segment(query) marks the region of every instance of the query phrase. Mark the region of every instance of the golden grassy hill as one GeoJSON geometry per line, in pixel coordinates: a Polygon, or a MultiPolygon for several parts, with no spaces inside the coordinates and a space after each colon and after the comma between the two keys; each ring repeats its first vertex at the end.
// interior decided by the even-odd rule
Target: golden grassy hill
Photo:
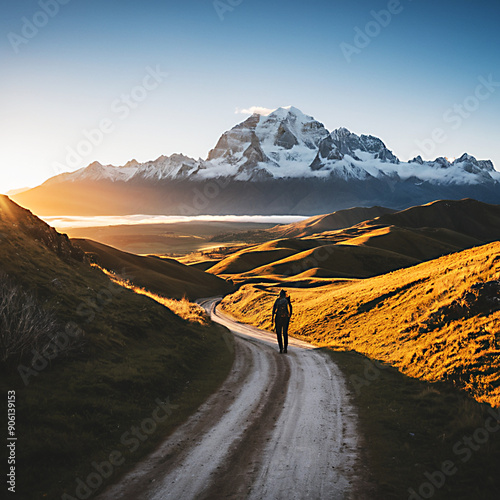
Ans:
{"type": "Polygon", "coordinates": [[[493,205],[470,199],[461,200],[440,200],[425,205],[413,207],[396,213],[382,215],[372,221],[373,224],[392,225],[409,228],[427,227],[432,228],[445,228],[486,242],[500,239],[500,205],[493,205]]]}
{"type": "Polygon", "coordinates": [[[466,248],[483,244],[480,240],[445,229],[423,228],[409,229],[392,226],[375,226],[363,223],[347,230],[323,233],[311,237],[276,240],[244,248],[226,257],[206,270],[211,273],[240,282],[256,276],[285,280],[291,278],[300,279],[309,271],[314,271],[315,275],[332,278],[345,277],[368,277],[379,275],[466,248]]]}
{"type": "Polygon", "coordinates": [[[299,238],[327,231],[332,231],[350,227],[364,221],[376,218],[381,215],[395,212],[395,210],[383,207],[375,206],[370,208],[362,207],[358,207],[342,210],[327,214],[311,217],[299,222],[287,224],[282,224],[262,230],[255,230],[226,233],[217,235],[214,239],[219,242],[226,242],[241,241],[253,243],[266,241],[274,239],[291,238],[299,238]]]}
{"type": "MultiPolygon", "coordinates": [[[[328,221],[331,216],[336,220],[338,213],[310,219],[283,227],[284,232],[308,235],[302,237],[280,239],[246,247],[224,258],[207,270],[211,273],[217,274],[241,283],[256,276],[284,281],[299,280],[312,275],[331,278],[346,277],[366,277],[384,274],[391,271],[486,243],[500,238],[500,206],[490,205],[470,199],[455,201],[439,201],[395,213],[386,213],[371,220],[361,222],[351,227],[335,230],[324,230],[333,224],[328,221]]],[[[363,209],[365,216],[378,207],[363,209]]]]}
{"type": "Polygon", "coordinates": [[[286,238],[308,236],[319,233],[347,228],[360,223],[364,221],[373,219],[381,215],[393,213],[395,210],[383,207],[375,206],[370,208],[358,207],[336,211],[334,213],[312,217],[300,222],[289,224],[268,229],[267,232],[274,237],[286,238]]]}
{"type": "Polygon", "coordinates": [[[207,297],[226,294],[232,291],[232,286],[222,279],[194,267],[185,265],[173,259],[150,256],[141,256],[122,251],[95,241],[83,239],[72,239],[71,242],[84,251],[91,260],[108,271],[119,274],[125,270],[131,276],[130,280],[137,286],[147,288],[155,293],[173,298],[181,298],[186,297],[192,300],[202,297],[207,297]]]}
{"type": "Polygon", "coordinates": [[[244,273],[265,265],[270,264],[307,249],[313,248],[319,246],[319,242],[299,239],[282,239],[278,240],[274,240],[261,244],[247,247],[230,255],[208,269],[210,273],[223,275],[244,273]]]}
{"type": "Polygon", "coordinates": [[[481,245],[484,241],[443,228],[418,228],[410,229],[393,226],[371,227],[365,224],[363,234],[339,241],[338,244],[357,245],[391,251],[401,255],[418,259],[420,262],[475,246],[481,245]]]}
{"type": "Polygon", "coordinates": [[[298,253],[263,266],[253,269],[249,272],[242,274],[240,278],[251,276],[295,276],[303,273],[308,270],[315,269],[324,276],[347,277],[368,277],[389,272],[396,269],[413,265],[419,262],[417,259],[405,256],[389,250],[344,244],[346,245],[324,245],[298,253]]]}
{"type": "Polygon", "coordinates": [[[399,212],[388,208],[375,206],[370,208],[357,207],[328,214],[315,216],[299,222],[279,225],[263,230],[246,231],[235,233],[218,234],[216,238],[218,242],[240,241],[250,243],[257,243],[286,238],[302,238],[320,234],[324,238],[327,232],[332,236],[337,235],[342,239],[350,237],[355,233],[348,228],[357,228],[358,234],[372,230],[365,226],[391,226],[414,229],[419,228],[445,228],[460,234],[466,235],[484,242],[500,239],[500,219],[500,206],[488,204],[471,199],[461,200],[440,200],[424,205],[409,208],[399,212]]]}
{"type": "Polygon", "coordinates": [[[155,301],[116,285],[103,272],[86,262],[83,252],[55,230],[4,196],[0,196],[0,387],[3,394],[16,390],[17,431],[22,440],[17,452],[18,468],[24,472],[16,491],[22,499],[59,498],[65,492],[75,496],[76,478],[89,476],[92,461],[102,462],[115,449],[126,458],[126,465],[110,477],[110,482],[145,454],[204,400],[226,376],[233,360],[230,339],[218,325],[186,321],[155,301]],[[169,399],[177,409],[135,453],[120,442],[124,431],[150,417],[159,399],[164,402],[169,399]]]}
{"type": "MultiPolygon", "coordinates": [[[[500,280],[500,242],[495,242],[387,274],[367,279],[338,281],[326,286],[310,289],[289,289],[295,313],[291,325],[291,333],[320,346],[330,346],[342,350],[354,350],[375,359],[390,363],[406,375],[430,381],[451,380],[459,387],[469,392],[478,401],[500,406],[500,287],[498,283],[483,284],[500,280]]],[[[236,293],[223,299],[222,308],[241,321],[270,329],[270,311],[278,289],[246,284],[236,293]]]]}
{"type": "Polygon", "coordinates": [[[225,275],[238,274],[250,271],[257,267],[280,260],[291,255],[295,254],[295,251],[287,248],[265,249],[260,249],[260,247],[256,247],[237,252],[211,267],[207,271],[212,274],[225,275]]]}

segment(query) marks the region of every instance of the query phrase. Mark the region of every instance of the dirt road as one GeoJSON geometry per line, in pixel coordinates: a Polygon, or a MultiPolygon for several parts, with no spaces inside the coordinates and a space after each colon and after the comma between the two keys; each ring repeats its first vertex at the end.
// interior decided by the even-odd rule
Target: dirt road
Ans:
{"type": "Polygon", "coordinates": [[[328,357],[308,344],[291,338],[287,354],[279,354],[274,335],[234,321],[216,310],[213,299],[202,304],[211,312],[214,320],[228,327],[235,335],[235,362],[229,376],[218,393],[212,396],[197,412],[151,455],[120,482],[97,498],[101,500],[118,499],[176,500],[203,499],[329,499],[359,499],[364,497],[358,487],[356,418],[342,375],[328,357]]]}

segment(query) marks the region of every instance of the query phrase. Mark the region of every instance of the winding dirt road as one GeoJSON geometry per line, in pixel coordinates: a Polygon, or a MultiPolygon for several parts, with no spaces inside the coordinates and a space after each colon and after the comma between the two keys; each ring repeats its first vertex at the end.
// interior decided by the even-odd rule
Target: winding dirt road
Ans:
{"type": "Polygon", "coordinates": [[[239,323],[215,309],[216,299],[210,299],[201,303],[211,314],[213,319],[229,328],[235,335],[235,361],[229,376],[217,393],[210,397],[194,415],[171,435],[158,449],[115,485],[97,498],[101,500],[128,499],[132,500],[249,499],[291,500],[296,499],[360,499],[365,497],[359,489],[360,474],[356,473],[358,444],[355,412],[341,373],[328,357],[305,342],[290,339],[288,354],[279,355],[275,335],[239,323]]]}

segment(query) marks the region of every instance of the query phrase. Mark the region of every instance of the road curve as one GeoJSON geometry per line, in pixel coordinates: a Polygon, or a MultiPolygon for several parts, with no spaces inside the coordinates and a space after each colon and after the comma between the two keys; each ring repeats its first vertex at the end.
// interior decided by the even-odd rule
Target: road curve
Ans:
{"type": "Polygon", "coordinates": [[[276,338],[273,334],[237,322],[215,309],[216,299],[207,299],[201,303],[211,314],[213,320],[224,325],[234,333],[235,361],[230,374],[217,393],[210,397],[190,419],[180,427],[145,460],[139,464],[118,483],[99,496],[98,500],[131,499],[157,500],[170,499],[247,499],[251,500],[356,499],[365,498],[360,489],[360,474],[356,472],[358,461],[358,441],[356,429],[356,416],[342,375],[330,358],[305,342],[290,338],[288,354],[278,354],[276,338]]]}

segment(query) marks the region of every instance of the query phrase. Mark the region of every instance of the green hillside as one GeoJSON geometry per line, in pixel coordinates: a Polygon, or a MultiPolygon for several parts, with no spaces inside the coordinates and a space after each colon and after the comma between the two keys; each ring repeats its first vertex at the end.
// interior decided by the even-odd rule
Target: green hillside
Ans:
{"type": "MultiPolygon", "coordinates": [[[[123,459],[106,481],[112,481],[146,453],[201,403],[227,375],[233,356],[230,338],[220,326],[186,321],[151,299],[134,293],[111,282],[106,275],[86,262],[82,251],[61,235],[27,211],[2,196],[0,202],[0,320],[5,327],[1,331],[2,377],[0,382],[3,392],[16,391],[17,433],[20,438],[17,452],[18,470],[24,473],[18,479],[19,499],[59,498],[64,491],[74,497],[78,478],[84,481],[95,469],[91,464],[109,460],[110,453],[117,451],[123,459]],[[161,413],[160,401],[167,408],[168,418],[150,422],[145,441],[127,441],[126,431],[161,413]],[[34,339],[27,335],[26,342],[17,345],[15,340],[41,318],[44,322],[43,336],[34,339]]],[[[101,492],[100,486],[90,490],[101,492]]]]}
{"type": "Polygon", "coordinates": [[[88,258],[106,270],[119,274],[124,270],[134,277],[130,280],[137,286],[148,288],[152,292],[174,298],[181,298],[185,296],[192,300],[199,298],[226,294],[232,291],[232,285],[212,274],[208,274],[194,267],[184,265],[173,259],[150,256],[141,256],[119,250],[95,241],[83,239],[72,239],[71,242],[85,252],[88,258]]]}

